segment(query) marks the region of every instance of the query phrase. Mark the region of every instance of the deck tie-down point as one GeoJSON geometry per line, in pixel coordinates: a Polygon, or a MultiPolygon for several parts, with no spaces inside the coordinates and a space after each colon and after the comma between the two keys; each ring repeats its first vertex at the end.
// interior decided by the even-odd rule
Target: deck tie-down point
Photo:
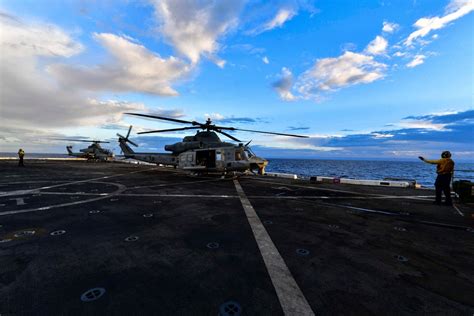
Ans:
{"type": "Polygon", "coordinates": [[[54,231],[49,234],[52,236],[57,236],[65,234],[67,232],[64,230],[56,230],[58,231],[54,231]]]}
{"type": "Polygon", "coordinates": [[[406,231],[406,228],[400,227],[395,226],[394,229],[394,230],[403,232],[406,231]]]}
{"type": "Polygon", "coordinates": [[[407,262],[408,260],[409,259],[401,255],[396,255],[394,256],[398,261],[403,262],[407,262]]]}
{"type": "Polygon", "coordinates": [[[34,235],[37,232],[33,230],[26,230],[24,231],[18,232],[14,234],[14,237],[18,238],[21,237],[26,237],[34,235]]]}
{"type": "Polygon", "coordinates": [[[140,238],[137,236],[130,236],[124,239],[126,242],[134,242],[138,240],[140,238]]]}
{"type": "Polygon", "coordinates": [[[219,246],[219,243],[215,242],[211,242],[207,244],[206,247],[210,249],[215,249],[219,248],[220,244],[219,246]]]}
{"type": "Polygon", "coordinates": [[[149,214],[143,214],[144,219],[145,218],[149,218],[155,216],[151,213],[147,213],[149,214]]]}
{"type": "Polygon", "coordinates": [[[310,251],[305,249],[299,248],[301,249],[297,249],[296,252],[298,255],[302,256],[306,256],[310,254],[310,251]]]}
{"type": "Polygon", "coordinates": [[[241,308],[240,304],[234,301],[229,301],[220,305],[219,309],[219,313],[218,316],[237,316],[241,315],[242,308],[241,308]]]}
{"type": "Polygon", "coordinates": [[[98,299],[104,295],[106,291],[104,288],[94,288],[88,290],[81,295],[81,301],[86,302],[94,301],[98,299]]]}

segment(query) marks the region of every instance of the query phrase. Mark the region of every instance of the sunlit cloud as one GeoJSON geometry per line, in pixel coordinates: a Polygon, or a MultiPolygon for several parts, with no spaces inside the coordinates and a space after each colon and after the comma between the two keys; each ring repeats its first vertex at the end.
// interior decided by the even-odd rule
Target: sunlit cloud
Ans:
{"type": "Polygon", "coordinates": [[[470,0],[453,0],[447,5],[445,15],[441,16],[430,17],[425,17],[421,18],[415,22],[414,27],[418,29],[413,32],[408,36],[404,42],[405,46],[409,46],[413,44],[416,39],[422,38],[428,35],[431,31],[436,30],[442,29],[450,23],[460,18],[474,10],[474,1],[470,0]]]}

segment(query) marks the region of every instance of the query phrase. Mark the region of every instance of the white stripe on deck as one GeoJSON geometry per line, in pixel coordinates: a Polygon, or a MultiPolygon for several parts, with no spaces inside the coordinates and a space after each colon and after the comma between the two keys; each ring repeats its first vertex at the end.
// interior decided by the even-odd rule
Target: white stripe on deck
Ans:
{"type": "Polygon", "coordinates": [[[238,180],[234,180],[235,187],[238,194],[248,220],[272,282],[278,297],[280,304],[285,315],[315,315],[310,306],[278,251],[276,247],[251,204],[245,194],[238,180]]]}
{"type": "Polygon", "coordinates": [[[453,207],[457,212],[460,216],[464,216],[464,212],[463,214],[458,207],[453,203],[452,207],[453,205],[453,207]]]}

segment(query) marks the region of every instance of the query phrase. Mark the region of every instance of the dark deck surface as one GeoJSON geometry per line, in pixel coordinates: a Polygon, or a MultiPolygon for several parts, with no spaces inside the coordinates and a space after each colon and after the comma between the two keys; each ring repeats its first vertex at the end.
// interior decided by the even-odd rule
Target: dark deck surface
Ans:
{"type": "MultiPolygon", "coordinates": [[[[194,177],[169,169],[115,163],[55,162],[26,161],[26,168],[18,168],[15,162],[0,161],[0,315],[217,315],[223,302],[235,301],[241,306],[241,315],[283,315],[283,309],[238,194],[233,180],[214,177],[194,177]],[[90,288],[105,288],[105,294],[95,301],[83,302],[80,296],[90,288]],[[35,231],[33,235],[21,236],[21,231],[35,231]],[[136,241],[124,241],[128,236],[138,236],[136,241]],[[218,243],[218,248],[207,248],[208,243],[218,243]],[[50,234],[60,230],[67,232],[56,236],[50,234]]],[[[461,204],[458,208],[431,205],[433,191],[423,190],[320,184],[273,178],[241,177],[239,182],[283,260],[314,313],[324,315],[447,315],[472,315],[474,311],[474,238],[472,206],[461,204]]]]}

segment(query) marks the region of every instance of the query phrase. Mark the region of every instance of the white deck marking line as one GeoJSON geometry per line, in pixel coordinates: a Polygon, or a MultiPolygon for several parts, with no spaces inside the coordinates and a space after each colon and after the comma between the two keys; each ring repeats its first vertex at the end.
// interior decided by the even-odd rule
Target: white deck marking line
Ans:
{"type": "Polygon", "coordinates": [[[222,181],[222,179],[208,179],[206,180],[193,181],[178,183],[166,183],[153,185],[145,186],[138,186],[127,188],[130,190],[146,188],[161,187],[165,187],[177,185],[183,185],[192,184],[209,182],[213,182],[222,181]]]}
{"type": "Polygon", "coordinates": [[[258,216],[244,192],[238,180],[234,180],[235,187],[238,194],[256,241],[259,248],[271,280],[277,294],[281,306],[285,315],[315,315],[310,306],[278,251],[258,216]]]}
{"type": "Polygon", "coordinates": [[[97,201],[104,199],[109,198],[126,190],[126,188],[124,185],[116,183],[109,183],[118,187],[119,188],[115,191],[105,196],[101,196],[85,200],[78,201],[46,206],[35,208],[12,211],[10,211],[0,212],[0,216],[11,215],[25,213],[41,211],[69,206],[82,204],[97,201]]]}
{"type": "Polygon", "coordinates": [[[108,176],[104,176],[95,178],[68,182],[56,185],[41,187],[34,189],[23,190],[9,191],[3,194],[0,194],[0,197],[19,195],[24,195],[32,193],[36,193],[41,190],[46,189],[55,188],[57,187],[66,186],[79,183],[85,183],[97,180],[106,179],[108,179],[121,176],[126,175],[143,172],[153,170],[155,170],[155,168],[151,168],[149,169],[141,170],[125,173],[108,176]]]}
{"type": "Polygon", "coordinates": [[[457,211],[459,215],[464,217],[464,213],[461,212],[458,207],[454,204],[451,206],[453,206],[456,211],[457,211]]]}
{"type": "Polygon", "coordinates": [[[149,193],[151,194],[141,193],[120,193],[116,194],[108,193],[78,193],[56,192],[41,192],[41,195],[61,195],[84,196],[100,196],[107,195],[111,196],[112,195],[120,197],[172,197],[195,198],[193,197],[200,198],[240,198],[236,195],[216,195],[194,194],[196,195],[190,194],[157,194],[149,193]]]}
{"type": "MultiPolygon", "coordinates": [[[[351,191],[346,190],[334,189],[317,187],[311,186],[307,186],[292,184],[277,182],[272,182],[258,179],[250,178],[245,178],[248,179],[253,180],[264,183],[274,184],[278,184],[296,187],[301,188],[316,190],[320,190],[324,191],[335,192],[347,193],[357,195],[357,194],[367,196],[378,197],[382,198],[389,197],[390,195],[371,193],[367,193],[351,191]]],[[[403,198],[408,199],[413,199],[418,201],[420,197],[422,198],[429,197],[431,196],[419,196],[415,195],[413,196],[403,196],[403,198]]]]}
{"type": "Polygon", "coordinates": [[[376,213],[394,216],[407,216],[396,212],[384,211],[370,209],[357,207],[340,204],[336,204],[323,202],[319,204],[323,204],[321,205],[335,206],[350,209],[360,211],[371,213],[376,213]]]}

